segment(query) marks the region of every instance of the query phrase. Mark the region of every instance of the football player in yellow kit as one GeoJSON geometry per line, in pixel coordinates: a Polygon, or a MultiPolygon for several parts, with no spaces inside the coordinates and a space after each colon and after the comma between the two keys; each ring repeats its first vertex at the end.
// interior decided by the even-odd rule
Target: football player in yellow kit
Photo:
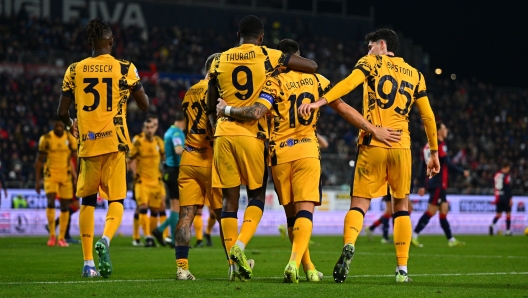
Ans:
{"type": "Polygon", "coordinates": [[[311,111],[336,100],[350,92],[363,82],[364,89],[363,100],[363,115],[371,123],[377,126],[386,126],[402,132],[401,140],[388,145],[373,139],[371,133],[362,127],[358,142],[359,147],[355,170],[350,209],[345,218],[344,227],[344,247],[341,255],[334,268],[334,280],[341,283],[346,279],[355,249],[354,245],[363,225],[364,216],[369,208],[371,199],[385,195],[387,182],[390,187],[392,196],[394,225],[394,239],[397,261],[395,273],[397,282],[410,282],[407,269],[408,255],[411,240],[412,228],[408,210],[408,195],[411,184],[411,164],[410,135],[408,127],[408,115],[413,104],[417,105],[423,121],[431,149],[431,158],[427,166],[429,176],[439,172],[438,148],[435,119],[427,97],[426,84],[422,74],[399,57],[394,55],[398,45],[398,38],[395,32],[389,29],[380,29],[368,34],[365,40],[368,44],[369,53],[358,61],[351,74],[339,83],[316,102],[301,105],[298,112],[303,116],[310,115],[311,111]]]}
{"type": "Polygon", "coordinates": [[[67,68],[62,85],[62,92],[57,113],[58,117],[67,127],[71,127],[72,134],[79,139],[79,173],[76,196],[83,198],[79,218],[79,222],[84,262],[82,277],[101,276],[108,279],[112,272],[112,265],[109,252],[110,242],[120,225],[124,209],[123,202],[126,195],[126,153],[131,147],[126,118],[127,102],[132,95],[141,110],[148,110],[149,101],[141,84],[138,72],[133,63],[125,60],[119,60],[110,55],[114,40],[110,26],[105,22],[97,18],[88,22],[86,28],[88,39],[92,46],[92,56],[72,64],[67,68]],[[98,194],[104,199],[108,200],[108,210],[102,238],[96,242],[95,249],[99,258],[99,272],[95,267],[92,248],[94,233],[94,212],[98,194]],[[69,107],[74,101],[78,119],[72,120],[69,113],[69,107]]]}

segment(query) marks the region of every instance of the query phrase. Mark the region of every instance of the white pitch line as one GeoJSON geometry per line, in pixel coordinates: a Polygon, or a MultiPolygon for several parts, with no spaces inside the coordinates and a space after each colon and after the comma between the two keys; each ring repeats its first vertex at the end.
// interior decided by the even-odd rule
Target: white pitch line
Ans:
{"type": "MultiPolygon", "coordinates": [[[[98,279],[100,280],[71,281],[46,281],[24,282],[10,282],[0,283],[0,285],[28,285],[51,284],[80,284],[103,283],[127,283],[132,282],[136,283],[143,282],[160,282],[175,281],[175,279],[150,279],[128,280],[111,280],[113,279],[104,280],[98,279]]],[[[457,273],[435,274],[412,274],[409,276],[414,277],[439,276],[482,276],[505,275],[528,275],[528,272],[481,272],[479,273],[457,273]]],[[[394,277],[394,274],[385,274],[381,275],[349,275],[348,278],[361,278],[394,277]]],[[[228,278],[203,278],[205,279],[198,278],[199,281],[228,281],[228,278]]],[[[251,278],[256,280],[277,279],[281,279],[284,277],[257,277],[251,278]]],[[[331,276],[324,276],[325,279],[331,279],[331,276]]]]}

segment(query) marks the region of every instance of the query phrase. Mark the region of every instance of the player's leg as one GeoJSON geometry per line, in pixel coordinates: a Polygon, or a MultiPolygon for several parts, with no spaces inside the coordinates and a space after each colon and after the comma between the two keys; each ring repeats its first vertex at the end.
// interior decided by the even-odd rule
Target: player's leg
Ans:
{"type": "Polygon", "coordinates": [[[393,199],[393,204],[394,232],[393,237],[396,253],[397,262],[395,272],[396,282],[406,282],[411,281],[407,274],[408,274],[407,266],[412,236],[412,225],[408,209],[409,194],[411,189],[412,179],[412,162],[410,149],[389,149],[389,156],[387,165],[388,179],[393,199]]]}
{"type": "Polygon", "coordinates": [[[140,229],[143,231],[143,235],[146,241],[148,236],[150,236],[151,231],[150,227],[150,223],[148,213],[148,202],[149,190],[147,186],[142,183],[137,182],[134,186],[134,193],[135,193],[138,212],[138,217],[140,229]]]}
{"type": "Polygon", "coordinates": [[[159,210],[156,208],[152,207],[149,199],[149,221],[150,235],[151,236],[146,239],[145,247],[156,247],[155,240],[154,242],[154,238],[152,235],[152,230],[159,225],[158,224],[159,210]]]}
{"type": "Polygon", "coordinates": [[[502,205],[500,200],[498,200],[494,203],[496,203],[496,214],[489,228],[489,234],[491,237],[494,233],[494,228],[498,221],[501,217],[503,211],[507,211],[504,209],[503,210],[503,205],[502,205]]]}
{"type": "Polygon", "coordinates": [[[441,196],[442,204],[441,202],[440,208],[439,219],[441,227],[443,230],[446,237],[447,238],[449,247],[461,246],[465,245],[465,242],[460,241],[453,237],[451,229],[448,221],[447,218],[449,207],[449,205],[446,199],[446,195],[445,190],[443,190],[441,196]]]}
{"type": "Polygon", "coordinates": [[[56,233],[55,216],[56,212],[55,207],[55,201],[57,196],[58,188],[58,183],[48,180],[50,179],[45,179],[44,183],[44,187],[46,195],[47,203],[46,214],[48,225],[49,234],[49,238],[47,244],[49,246],[55,246],[57,241],[56,233]]]}
{"type": "Polygon", "coordinates": [[[79,174],[77,184],[77,189],[76,196],[81,198],[81,205],[79,213],[79,229],[81,240],[84,263],[82,277],[89,277],[100,276],[100,272],[96,270],[93,257],[94,222],[94,213],[97,200],[97,193],[99,189],[99,183],[101,179],[102,156],[95,157],[79,157],[79,174]]]}
{"type": "Polygon", "coordinates": [[[141,243],[140,236],[140,229],[141,225],[139,219],[139,201],[137,200],[136,191],[136,182],[134,177],[134,181],[132,189],[132,198],[136,204],[133,217],[133,228],[132,239],[133,237],[132,245],[135,246],[142,246],[143,244],[141,243]]]}
{"type": "Polygon", "coordinates": [[[412,244],[417,247],[422,247],[423,245],[418,241],[419,234],[427,225],[432,217],[438,212],[441,194],[441,188],[435,188],[433,189],[429,189],[430,199],[429,197],[428,208],[421,217],[418,222],[413,232],[412,240],[412,244]]]}
{"type": "Polygon", "coordinates": [[[177,269],[177,279],[184,280],[186,279],[191,280],[195,279],[193,275],[189,272],[189,264],[188,259],[189,247],[191,236],[191,226],[195,216],[198,206],[194,205],[189,206],[180,206],[180,216],[176,227],[175,238],[175,250],[177,269]]]}
{"type": "Polygon", "coordinates": [[[386,162],[387,158],[387,149],[376,147],[359,146],[356,158],[356,165],[352,181],[351,190],[351,200],[350,209],[345,216],[344,223],[343,247],[342,252],[334,268],[333,274],[335,282],[344,282],[348,274],[350,266],[355,250],[355,245],[357,238],[361,231],[363,226],[364,217],[370,205],[371,198],[379,197],[386,194],[387,172],[386,162]]]}
{"type": "Polygon", "coordinates": [[[206,246],[211,246],[213,245],[211,237],[211,233],[213,228],[216,223],[217,219],[217,217],[214,210],[209,205],[208,207],[209,215],[207,224],[205,232],[204,237],[206,241],[206,246]]]}
{"type": "Polygon", "coordinates": [[[152,233],[156,239],[162,246],[166,246],[166,242],[163,236],[163,232],[168,226],[171,236],[171,242],[168,244],[173,248],[175,241],[175,231],[179,218],[180,203],[179,200],[180,196],[178,182],[179,178],[180,167],[165,167],[164,182],[167,188],[170,199],[170,213],[168,218],[157,228],[152,230],[152,233]]]}
{"type": "Polygon", "coordinates": [[[506,216],[506,231],[505,235],[508,236],[512,236],[511,227],[511,212],[512,200],[510,199],[509,201],[505,202],[505,207],[504,205],[506,216]]]}
{"type": "Polygon", "coordinates": [[[195,230],[196,243],[194,247],[203,247],[203,227],[202,212],[203,208],[199,208],[196,212],[193,222],[194,232],[195,230]]]}
{"type": "Polygon", "coordinates": [[[70,177],[63,182],[59,184],[59,193],[58,191],[60,204],[59,227],[59,238],[58,245],[62,247],[67,247],[69,246],[65,239],[66,230],[68,226],[69,215],[70,217],[69,211],[73,189],[73,184],[70,177]]]}
{"type": "Polygon", "coordinates": [[[80,209],[80,205],[79,200],[75,195],[75,192],[73,192],[73,196],[72,200],[70,204],[69,211],[68,222],[65,235],[66,242],[70,244],[79,244],[80,242],[79,240],[72,238],[70,234],[71,220],[72,215],[80,209]]]}
{"type": "Polygon", "coordinates": [[[121,223],[123,217],[124,209],[123,201],[126,196],[126,170],[125,153],[120,151],[115,153],[106,154],[101,157],[101,170],[102,168],[100,192],[101,197],[108,200],[108,209],[105,222],[102,238],[96,242],[95,249],[99,258],[99,270],[102,277],[107,278],[111,275],[113,269],[110,257],[109,249],[111,242],[121,223]]]}
{"type": "Polygon", "coordinates": [[[387,244],[392,243],[390,239],[389,238],[389,223],[393,213],[392,207],[392,203],[390,202],[386,202],[386,207],[385,212],[380,219],[381,219],[382,229],[382,236],[381,243],[383,244],[387,244]]]}

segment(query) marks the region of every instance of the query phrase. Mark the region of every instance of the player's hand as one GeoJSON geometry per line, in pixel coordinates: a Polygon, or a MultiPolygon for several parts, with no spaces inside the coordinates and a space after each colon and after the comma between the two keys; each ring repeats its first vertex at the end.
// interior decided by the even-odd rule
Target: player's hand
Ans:
{"type": "Polygon", "coordinates": [[[69,130],[72,135],[76,138],[80,137],[79,136],[78,131],[78,122],[76,118],[74,120],[73,118],[73,123],[69,130]]]}
{"type": "MultiPolygon", "coordinates": [[[[41,190],[41,183],[39,182],[35,182],[35,189],[38,195],[39,194],[40,196],[41,190]]],[[[7,196],[7,193],[6,194],[7,196]]]]}
{"type": "Polygon", "coordinates": [[[427,176],[430,178],[439,173],[440,169],[440,164],[438,156],[438,152],[437,151],[435,152],[431,152],[431,157],[427,165],[427,176]]]}
{"type": "Polygon", "coordinates": [[[390,147],[392,147],[391,142],[399,142],[401,139],[401,132],[394,130],[390,128],[378,127],[377,127],[373,130],[372,134],[373,138],[385,144],[390,147]]]}
{"type": "Polygon", "coordinates": [[[327,103],[327,100],[323,97],[320,98],[320,99],[315,102],[307,104],[301,104],[298,109],[298,113],[303,117],[309,117],[313,111],[319,108],[327,103]]]}
{"type": "Polygon", "coordinates": [[[513,200],[511,198],[509,201],[509,205],[511,208],[513,204],[513,200]]]}
{"type": "Polygon", "coordinates": [[[216,107],[217,113],[217,117],[224,117],[225,115],[225,109],[227,105],[227,103],[221,98],[217,99],[218,103],[216,107]]]}
{"type": "Polygon", "coordinates": [[[425,194],[425,189],[424,187],[420,187],[418,190],[418,194],[421,196],[424,196],[425,194]]]}
{"type": "Polygon", "coordinates": [[[463,177],[468,177],[470,173],[469,170],[464,170],[463,175],[465,176],[463,177]]]}

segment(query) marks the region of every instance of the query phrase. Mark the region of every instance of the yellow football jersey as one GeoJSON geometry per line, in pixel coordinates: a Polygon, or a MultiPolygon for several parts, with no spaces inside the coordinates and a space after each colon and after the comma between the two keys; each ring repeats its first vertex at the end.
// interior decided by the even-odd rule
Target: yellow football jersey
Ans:
{"type": "Polygon", "coordinates": [[[88,58],[70,65],[65,74],[62,89],[63,95],[73,98],[77,112],[79,135],[79,157],[90,157],[120,151],[129,151],[130,141],[126,120],[127,102],[131,93],[141,88],[140,79],[136,67],[129,61],[115,59],[113,56],[107,54],[88,58]]]}
{"type": "MultiPolygon", "coordinates": [[[[367,55],[360,59],[354,68],[361,70],[365,76],[363,98],[363,115],[368,121],[377,126],[388,127],[402,131],[401,141],[393,143],[391,148],[410,148],[411,144],[410,135],[408,127],[409,113],[414,102],[418,99],[427,95],[424,77],[420,72],[408,64],[401,57],[393,57],[385,55],[367,55]]],[[[364,131],[360,131],[360,135],[358,144],[369,145],[389,148],[388,146],[372,138],[372,136],[364,131]]],[[[331,90],[326,97],[331,102],[337,96],[335,91],[331,90]]]]}
{"type": "Polygon", "coordinates": [[[44,168],[44,178],[61,179],[67,178],[70,173],[70,159],[72,152],[77,150],[77,141],[71,134],[65,131],[63,135],[59,137],[52,131],[40,137],[38,150],[41,152],[47,153],[47,159],[44,168]]]}
{"type": "Polygon", "coordinates": [[[153,182],[161,180],[161,173],[160,168],[161,160],[165,153],[163,140],[157,136],[153,136],[153,139],[150,141],[145,137],[138,135],[134,137],[132,148],[129,153],[130,159],[137,159],[136,174],[136,179],[142,182],[144,181],[153,182]]]}
{"type": "MultiPolygon", "coordinates": [[[[214,60],[211,66],[210,73],[211,77],[216,77],[220,96],[226,101],[227,105],[237,107],[250,106],[255,103],[266,80],[272,73],[275,68],[287,64],[290,56],[282,53],[281,51],[251,44],[243,44],[222,53],[214,60]]],[[[248,136],[262,138],[266,138],[267,130],[267,123],[264,118],[259,121],[242,121],[229,117],[223,117],[218,119],[215,136],[222,136],[233,135],[248,136]]]]}
{"type": "Polygon", "coordinates": [[[269,156],[271,166],[309,157],[320,158],[319,146],[316,135],[316,126],[319,115],[319,110],[314,111],[309,117],[303,117],[298,114],[298,108],[301,104],[315,102],[318,98],[323,96],[331,87],[330,83],[324,76],[317,74],[308,74],[295,71],[286,71],[267,80],[257,101],[263,104],[272,110],[272,114],[271,129],[269,147],[270,152],[269,156]]]}
{"type": "Polygon", "coordinates": [[[206,113],[207,109],[206,99],[208,87],[208,80],[202,80],[190,88],[185,95],[182,105],[183,111],[186,119],[187,131],[185,142],[185,149],[182,155],[180,166],[185,165],[191,166],[212,167],[213,148],[211,147],[212,137],[212,129],[206,113]]]}

